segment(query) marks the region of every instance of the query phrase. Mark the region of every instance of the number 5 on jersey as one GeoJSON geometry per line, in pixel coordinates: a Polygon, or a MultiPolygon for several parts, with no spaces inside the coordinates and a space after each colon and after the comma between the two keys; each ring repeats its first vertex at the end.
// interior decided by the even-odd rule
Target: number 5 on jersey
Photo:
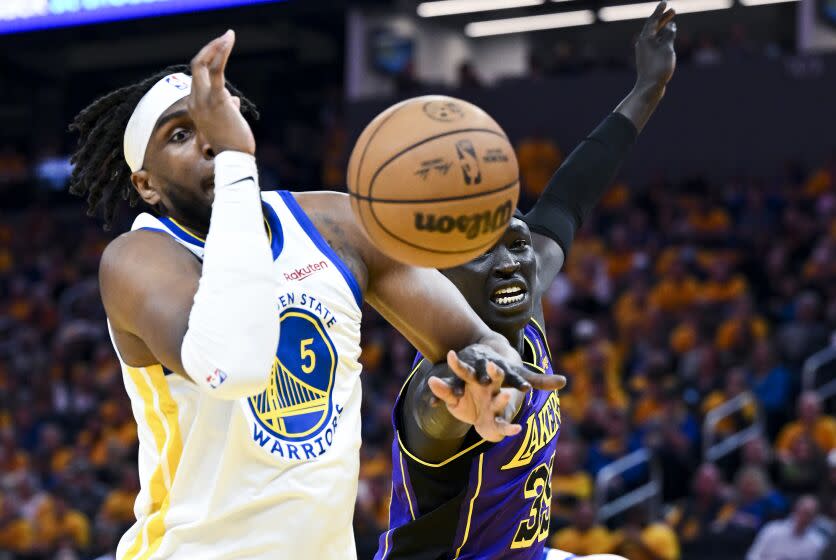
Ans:
{"type": "Polygon", "coordinates": [[[315,370],[316,364],[316,355],[312,350],[308,348],[314,341],[313,337],[301,340],[300,345],[300,355],[303,363],[301,368],[304,373],[308,374],[315,370]]]}

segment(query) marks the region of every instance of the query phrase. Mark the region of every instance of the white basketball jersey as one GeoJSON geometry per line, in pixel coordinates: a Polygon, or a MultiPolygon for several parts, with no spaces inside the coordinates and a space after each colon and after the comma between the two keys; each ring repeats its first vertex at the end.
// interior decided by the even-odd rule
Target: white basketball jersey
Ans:
{"type": "MultiPolygon", "coordinates": [[[[239,401],[218,400],[201,392],[193,382],[158,365],[134,369],[122,362],[123,376],[138,426],[140,491],[134,507],[137,521],[118,543],[117,558],[126,559],[349,559],[356,557],[352,524],[359,468],[361,388],[359,356],[360,352],[361,292],[351,272],[327,244],[289,192],[265,192],[262,197],[275,267],[282,286],[275,301],[281,317],[281,333],[268,391],[239,401]]],[[[203,241],[172,220],[141,213],[131,229],[160,229],[202,259],[203,241]]]]}

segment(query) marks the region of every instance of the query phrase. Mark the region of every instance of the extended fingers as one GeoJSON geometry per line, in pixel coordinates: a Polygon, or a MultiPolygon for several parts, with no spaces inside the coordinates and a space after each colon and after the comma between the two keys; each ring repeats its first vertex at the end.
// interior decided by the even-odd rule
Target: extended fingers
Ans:
{"type": "Polygon", "coordinates": [[[193,82],[193,89],[200,91],[205,91],[211,86],[210,69],[222,53],[222,51],[227,44],[234,37],[234,33],[230,30],[223,35],[216,38],[204,46],[191,61],[191,70],[193,82]]]}
{"type": "Polygon", "coordinates": [[[503,369],[493,361],[489,361],[486,367],[486,371],[490,379],[491,384],[495,386],[497,391],[502,384],[505,377],[505,373],[503,369]]]}
{"type": "Polygon", "coordinates": [[[223,36],[224,40],[209,65],[209,72],[212,87],[218,90],[225,88],[225,68],[235,42],[235,34],[233,30],[229,30],[223,36]]]}
{"type": "Polygon", "coordinates": [[[494,421],[496,425],[498,430],[502,435],[507,437],[516,435],[520,433],[522,429],[522,426],[518,424],[513,424],[509,422],[503,417],[496,417],[494,421]]]}
{"type": "Polygon", "coordinates": [[[506,367],[505,386],[512,387],[522,392],[527,392],[531,390],[532,386],[527,380],[528,369],[522,365],[512,367],[506,367]]]}
{"type": "Polygon", "coordinates": [[[447,355],[447,363],[450,368],[457,377],[466,383],[471,382],[479,382],[478,375],[475,369],[467,363],[461,360],[456,352],[452,350],[450,350],[447,355]]]}
{"type": "Polygon", "coordinates": [[[431,376],[428,380],[428,385],[433,395],[446,404],[450,406],[457,406],[460,397],[455,394],[454,389],[451,384],[435,376],[431,376]]]}
{"type": "Polygon", "coordinates": [[[655,31],[658,32],[663,29],[672,21],[676,14],[675,9],[670,9],[665,12],[659,19],[655,26],[655,31]]]}
{"type": "Polygon", "coordinates": [[[526,369],[523,374],[524,377],[529,384],[536,389],[543,390],[558,390],[562,388],[566,385],[566,379],[564,376],[555,374],[551,375],[541,374],[532,372],[526,369]]]}
{"type": "Polygon", "coordinates": [[[672,46],[676,36],[677,28],[676,23],[672,21],[668,22],[658,34],[658,39],[660,43],[670,43],[672,46]]]}
{"type": "Polygon", "coordinates": [[[667,6],[667,2],[663,1],[658,4],[653,12],[646,21],[642,29],[641,35],[648,36],[655,34],[658,28],[658,23],[667,6]]]}

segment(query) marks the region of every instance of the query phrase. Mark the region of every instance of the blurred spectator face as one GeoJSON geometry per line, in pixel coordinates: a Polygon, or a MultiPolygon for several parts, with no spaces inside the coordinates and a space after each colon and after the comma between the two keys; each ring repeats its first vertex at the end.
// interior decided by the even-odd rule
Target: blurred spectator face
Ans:
{"type": "Polygon", "coordinates": [[[54,515],[58,518],[63,518],[66,514],[68,510],[67,504],[65,500],[62,496],[58,495],[54,495],[52,499],[53,505],[53,511],[54,515]]]}
{"type": "Polygon", "coordinates": [[[738,395],[744,392],[747,386],[745,372],[739,368],[735,368],[728,373],[725,390],[728,397],[730,398],[738,395]]]}
{"type": "Polygon", "coordinates": [[[630,286],[630,291],[637,300],[641,301],[645,299],[649,292],[649,288],[648,283],[643,274],[636,274],[631,277],[630,286]]]}
{"type": "Polygon", "coordinates": [[[795,461],[802,462],[811,461],[815,459],[816,451],[815,445],[811,438],[802,436],[794,439],[790,448],[790,455],[795,461]]]}
{"type": "Polygon", "coordinates": [[[762,438],[756,438],[746,443],[743,448],[743,462],[745,465],[760,466],[764,466],[768,464],[770,457],[770,450],[767,442],[762,438]]]}
{"type": "Polygon", "coordinates": [[[769,342],[765,339],[761,339],[756,344],[752,356],[752,363],[753,369],[757,372],[767,372],[772,368],[775,362],[773,352],[769,342]]]}
{"type": "Polygon", "coordinates": [[[799,321],[807,323],[814,322],[816,319],[818,309],[820,305],[819,297],[815,294],[810,292],[805,292],[798,297],[797,304],[797,309],[796,316],[799,321]]]}
{"type": "Polygon", "coordinates": [[[561,474],[571,474],[577,471],[579,467],[579,451],[578,444],[574,442],[568,441],[564,443],[558,443],[558,448],[556,457],[559,457],[558,461],[560,466],[558,472],[561,474]]]}
{"type": "Polygon", "coordinates": [[[709,462],[700,467],[695,476],[693,487],[695,494],[701,497],[713,497],[719,494],[721,487],[721,478],[720,473],[717,467],[709,462]]]}
{"type": "Polygon", "coordinates": [[[745,467],[739,474],[736,486],[741,502],[746,503],[755,501],[762,497],[766,492],[768,487],[763,469],[752,467],[745,467]]]}
{"type": "Polygon", "coordinates": [[[793,513],[793,519],[796,533],[801,534],[806,530],[815,518],[818,512],[818,502],[814,496],[802,496],[796,503],[793,513]]]}
{"type": "Polygon", "coordinates": [[[802,423],[807,424],[813,424],[818,418],[821,412],[821,405],[818,396],[812,392],[805,392],[800,395],[798,403],[798,416],[802,423]]]}
{"type": "Polygon", "coordinates": [[[128,492],[138,492],[139,488],[140,488],[137,471],[133,468],[127,465],[122,472],[120,483],[122,489],[128,492]]]}
{"type": "Polygon", "coordinates": [[[40,448],[45,451],[53,451],[58,449],[61,445],[63,438],[62,432],[59,427],[53,424],[48,424],[41,429],[40,436],[40,448]]]}
{"type": "Polygon", "coordinates": [[[700,353],[698,373],[700,377],[711,379],[715,378],[717,374],[718,364],[718,357],[715,349],[710,346],[704,346],[700,353]]]}
{"type": "Polygon", "coordinates": [[[629,250],[630,246],[626,228],[622,225],[618,225],[612,229],[611,236],[611,246],[617,251],[629,250]]]}
{"type": "Polygon", "coordinates": [[[676,258],[673,262],[670,268],[669,273],[671,279],[677,282],[684,280],[687,272],[686,267],[684,261],[680,258],[676,258]]]}
{"type": "Polygon", "coordinates": [[[592,527],[594,523],[595,513],[590,501],[583,501],[578,504],[575,510],[573,518],[573,525],[582,531],[586,531],[592,527]]]}
{"type": "Polygon", "coordinates": [[[716,258],[712,263],[710,269],[710,275],[711,279],[717,282],[725,282],[729,280],[730,276],[730,267],[724,258],[716,258]]]}
{"type": "Polygon", "coordinates": [[[741,296],[735,303],[734,316],[741,320],[745,320],[751,318],[753,314],[753,307],[751,298],[747,296],[741,296]]]}
{"type": "Polygon", "coordinates": [[[609,438],[621,438],[625,436],[627,432],[627,420],[626,413],[618,407],[613,407],[608,410],[606,427],[609,438]]]}

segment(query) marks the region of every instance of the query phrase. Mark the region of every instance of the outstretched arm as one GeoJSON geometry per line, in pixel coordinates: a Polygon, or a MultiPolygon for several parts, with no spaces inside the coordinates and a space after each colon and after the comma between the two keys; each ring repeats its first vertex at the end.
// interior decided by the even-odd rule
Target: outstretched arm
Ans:
{"type": "Polygon", "coordinates": [[[674,41],[676,30],[673,10],[666,10],[667,2],[661,2],[645,24],[636,44],[637,78],[634,88],[616,108],[568,157],[549,182],[543,194],[525,218],[532,232],[532,241],[538,256],[538,285],[541,292],[548,287],[561,268],[575,234],[616,174],[635,140],[637,133],[641,131],[663,96],[675,67],[674,41]]]}
{"type": "Polygon", "coordinates": [[[419,366],[409,383],[402,405],[400,421],[408,448],[412,454],[427,462],[438,463],[451,457],[459,451],[469,430],[473,427],[482,438],[488,441],[498,441],[508,436],[516,435],[521,429],[520,425],[511,423],[525,398],[525,394],[513,388],[502,388],[504,372],[494,364],[489,362],[485,365],[486,378],[481,378],[477,370],[459,358],[472,354],[470,361],[478,362],[481,358],[470,347],[459,353],[449,352],[446,363],[431,364],[424,361],[419,366]]]}

